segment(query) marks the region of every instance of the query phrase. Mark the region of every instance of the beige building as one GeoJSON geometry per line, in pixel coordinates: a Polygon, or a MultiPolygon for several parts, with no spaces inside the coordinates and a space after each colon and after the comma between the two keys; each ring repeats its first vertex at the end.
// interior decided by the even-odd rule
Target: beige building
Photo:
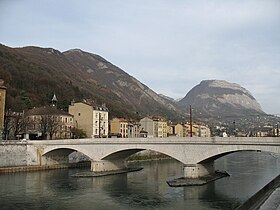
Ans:
{"type": "Polygon", "coordinates": [[[123,118],[113,118],[110,122],[110,132],[112,136],[118,136],[122,138],[127,138],[128,136],[128,125],[129,125],[127,120],[123,118]]]}
{"type": "Polygon", "coordinates": [[[187,135],[187,129],[185,125],[181,124],[178,123],[175,127],[175,133],[177,137],[186,137],[187,135]]]}
{"type": "Polygon", "coordinates": [[[129,122],[128,125],[128,138],[139,138],[140,136],[140,124],[137,122],[129,122]]]}
{"type": "Polygon", "coordinates": [[[69,113],[74,116],[74,126],[79,129],[81,129],[85,131],[88,137],[97,138],[109,137],[108,136],[108,109],[105,105],[99,106],[98,106],[91,101],[85,101],[83,102],[74,103],[73,101],[69,107],[69,113]]]}
{"type": "Polygon", "coordinates": [[[168,130],[167,126],[167,122],[161,117],[157,116],[154,116],[150,117],[146,117],[140,120],[140,132],[146,131],[147,133],[147,137],[150,138],[158,137],[163,138],[167,137],[168,130]]]}
{"type": "Polygon", "coordinates": [[[0,130],[4,128],[4,121],[5,111],[5,107],[6,91],[6,87],[4,85],[4,81],[0,79],[0,130]]]}
{"type": "MultiPolygon", "coordinates": [[[[193,123],[192,126],[192,136],[203,137],[211,137],[211,132],[208,126],[204,125],[200,125],[193,123]]],[[[187,129],[187,136],[190,136],[190,124],[186,123],[188,124],[185,124],[185,125],[187,129]]]]}
{"type": "Polygon", "coordinates": [[[150,117],[145,117],[140,120],[140,133],[141,131],[143,132],[147,132],[146,135],[147,133],[147,138],[153,138],[158,137],[158,120],[154,119],[153,119],[150,117]]]}
{"type": "Polygon", "coordinates": [[[72,129],[74,126],[74,121],[73,116],[66,112],[62,110],[57,109],[57,107],[53,106],[46,106],[44,107],[40,107],[29,110],[24,114],[25,138],[28,139],[67,139],[71,138],[72,129]]]}
{"type": "Polygon", "coordinates": [[[165,119],[159,119],[158,124],[158,137],[162,138],[166,138],[168,133],[167,122],[163,120],[165,119]]]}
{"type": "Polygon", "coordinates": [[[211,137],[211,132],[209,127],[205,125],[199,125],[199,131],[198,136],[201,137],[211,137]]]}

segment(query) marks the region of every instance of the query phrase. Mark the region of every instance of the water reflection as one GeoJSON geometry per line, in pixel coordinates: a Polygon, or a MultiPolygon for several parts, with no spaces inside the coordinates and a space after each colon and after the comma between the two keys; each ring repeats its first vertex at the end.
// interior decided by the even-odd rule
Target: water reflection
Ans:
{"type": "Polygon", "coordinates": [[[71,177],[71,175],[81,171],[81,169],[69,170],[58,170],[0,175],[0,201],[1,209],[138,209],[234,209],[280,173],[280,164],[279,157],[273,156],[267,153],[248,152],[244,153],[235,153],[222,158],[215,162],[215,167],[220,170],[227,170],[232,176],[224,178],[203,186],[186,187],[176,188],[169,187],[166,183],[167,180],[182,176],[182,164],[173,160],[169,160],[149,162],[132,163],[132,166],[140,166],[145,168],[141,171],[125,174],[110,176],[91,178],[79,178],[71,177]]]}

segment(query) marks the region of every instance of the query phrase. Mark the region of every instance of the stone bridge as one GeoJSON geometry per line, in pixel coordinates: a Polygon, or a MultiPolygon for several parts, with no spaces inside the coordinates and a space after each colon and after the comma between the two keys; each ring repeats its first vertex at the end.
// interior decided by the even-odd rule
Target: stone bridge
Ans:
{"type": "Polygon", "coordinates": [[[101,139],[82,139],[60,140],[38,141],[29,141],[26,143],[30,151],[35,151],[40,165],[49,165],[65,163],[69,160],[68,155],[74,151],[80,152],[87,156],[91,161],[91,170],[96,172],[105,171],[112,171],[126,168],[126,159],[133,154],[143,150],[152,150],[166,155],[179,161],[184,164],[184,177],[193,178],[203,176],[214,173],[214,160],[231,153],[245,151],[263,151],[273,153],[280,153],[280,137],[274,137],[259,138],[255,137],[234,137],[222,138],[220,137],[206,138],[191,137],[187,138],[172,137],[170,138],[151,138],[101,139]]]}

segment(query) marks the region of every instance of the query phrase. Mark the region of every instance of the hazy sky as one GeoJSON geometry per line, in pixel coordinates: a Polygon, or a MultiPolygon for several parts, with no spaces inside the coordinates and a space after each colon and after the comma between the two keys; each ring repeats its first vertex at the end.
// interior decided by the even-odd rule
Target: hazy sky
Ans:
{"type": "Polygon", "coordinates": [[[240,84],[251,92],[266,112],[276,114],[280,113],[280,0],[140,0],[21,0],[0,0],[0,43],[12,47],[18,47],[30,45],[45,47],[52,47],[61,51],[77,48],[99,55],[116,65],[145,84],[158,93],[164,94],[174,98],[181,98],[193,87],[205,79],[221,79],[240,84]]]}

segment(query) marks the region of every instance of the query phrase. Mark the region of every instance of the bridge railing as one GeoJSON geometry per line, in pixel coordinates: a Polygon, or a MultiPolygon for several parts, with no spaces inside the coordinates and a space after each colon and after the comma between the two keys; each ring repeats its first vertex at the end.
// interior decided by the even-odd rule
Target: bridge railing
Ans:
{"type": "Polygon", "coordinates": [[[197,144],[235,144],[233,145],[240,144],[267,144],[265,145],[271,144],[275,145],[276,144],[280,144],[280,137],[264,137],[266,138],[260,137],[225,137],[227,138],[219,137],[170,137],[168,138],[107,138],[97,139],[99,138],[93,139],[92,138],[86,139],[74,139],[52,140],[38,140],[32,141],[34,140],[20,141],[0,141],[6,144],[47,144],[197,144]]]}

